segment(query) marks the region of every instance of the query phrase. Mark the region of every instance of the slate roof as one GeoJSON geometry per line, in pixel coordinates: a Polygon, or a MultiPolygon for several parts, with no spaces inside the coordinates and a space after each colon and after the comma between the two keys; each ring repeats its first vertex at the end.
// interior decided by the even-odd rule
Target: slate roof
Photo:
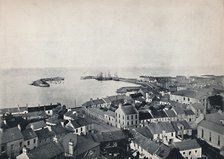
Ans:
{"type": "Polygon", "coordinates": [[[153,118],[151,114],[146,110],[144,111],[139,111],[139,120],[142,120],[149,119],[153,118]]]}
{"type": "Polygon", "coordinates": [[[115,112],[111,111],[112,110],[108,110],[104,112],[105,115],[106,113],[106,115],[115,117],[115,112]]]}
{"type": "Polygon", "coordinates": [[[89,139],[83,136],[77,136],[77,144],[75,148],[76,154],[77,155],[81,155],[89,150],[90,150],[100,145],[99,143],[95,142],[91,139],[89,139]]]}
{"type": "Polygon", "coordinates": [[[220,121],[220,120],[224,120],[224,112],[216,112],[218,113],[206,114],[205,119],[208,121],[213,122],[219,125],[222,125],[220,121]]]}
{"type": "Polygon", "coordinates": [[[47,110],[51,110],[59,106],[61,106],[61,104],[59,103],[55,104],[53,104],[41,106],[29,107],[28,108],[28,112],[43,111],[47,110]]]}
{"type": "Polygon", "coordinates": [[[149,139],[137,132],[135,135],[135,137],[133,141],[133,142],[137,144],[141,147],[147,151],[151,154],[155,154],[159,147],[159,144],[156,143],[149,139]]]}
{"type": "Polygon", "coordinates": [[[201,148],[197,141],[194,139],[190,139],[188,140],[184,140],[180,142],[176,142],[172,144],[177,148],[179,148],[180,151],[194,149],[201,148]]]}
{"type": "Polygon", "coordinates": [[[193,106],[197,111],[197,109],[202,110],[206,109],[205,108],[205,106],[204,106],[200,103],[194,103],[190,105],[193,106]]]}
{"type": "Polygon", "coordinates": [[[195,115],[195,113],[191,110],[187,109],[183,111],[186,113],[184,114],[188,116],[189,115],[195,115]]]}
{"type": "Polygon", "coordinates": [[[169,132],[175,132],[175,131],[171,123],[167,122],[162,122],[160,123],[152,123],[148,126],[151,133],[154,134],[161,134],[163,130],[168,133],[169,132]]]}
{"type": "Polygon", "coordinates": [[[116,130],[118,131],[114,131],[102,132],[97,134],[93,134],[92,137],[94,140],[95,141],[99,143],[104,142],[116,141],[126,139],[126,137],[124,133],[120,130],[116,130]]]}
{"type": "Polygon", "coordinates": [[[162,110],[153,110],[155,111],[151,111],[151,113],[154,118],[162,118],[167,117],[166,113],[162,110]]]}
{"type": "Polygon", "coordinates": [[[27,140],[32,139],[37,137],[36,133],[31,129],[26,129],[22,131],[22,133],[24,140],[27,140]]]}
{"type": "Polygon", "coordinates": [[[27,152],[28,157],[31,159],[50,159],[55,157],[64,153],[64,151],[60,144],[57,143],[52,141],[52,142],[49,143],[42,146],[40,146],[34,149],[27,152]]]}
{"type": "Polygon", "coordinates": [[[37,111],[35,112],[30,112],[23,114],[22,113],[22,117],[28,117],[26,118],[33,117],[38,117],[42,118],[46,118],[49,116],[43,111],[37,111]]]}
{"type": "Polygon", "coordinates": [[[140,127],[136,128],[132,131],[137,132],[146,137],[149,139],[152,139],[153,137],[152,133],[151,132],[148,127],[140,127]]]}
{"type": "Polygon", "coordinates": [[[35,131],[36,135],[37,133],[38,139],[39,140],[41,140],[51,138],[55,136],[54,132],[49,130],[48,128],[46,128],[39,130],[35,131]]]}
{"type": "Polygon", "coordinates": [[[61,135],[66,133],[66,131],[62,126],[61,124],[56,124],[58,125],[51,126],[51,128],[55,135],[61,135]]]}
{"type": "Polygon", "coordinates": [[[223,125],[219,125],[213,122],[203,120],[203,121],[200,122],[199,125],[200,126],[208,129],[212,131],[216,132],[220,134],[224,134],[224,126],[223,125]]]}
{"type": "Polygon", "coordinates": [[[39,120],[41,121],[33,122],[31,123],[26,126],[27,130],[28,128],[32,128],[32,125],[34,130],[42,128],[47,126],[45,122],[43,120],[39,120]]]}
{"type": "Polygon", "coordinates": [[[156,154],[158,156],[162,159],[165,159],[169,154],[171,150],[171,148],[164,144],[161,144],[159,148],[157,149],[156,154]]]}
{"type": "Polygon", "coordinates": [[[126,115],[137,114],[138,114],[138,112],[136,108],[134,106],[130,105],[123,105],[122,107],[121,105],[121,109],[126,115]]]}
{"type": "Polygon", "coordinates": [[[87,120],[83,118],[80,118],[72,121],[71,122],[74,127],[74,128],[78,128],[84,126],[86,126],[90,124],[87,120]]]}
{"type": "Polygon", "coordinates": [[[11,128],[3,130],[0,131],[0,143],[2,144],[12,142],[18,140],[23,139],[23,136],[21,132],[18,127],[15,127],[11,128]]]}
{"type": "Polygon", "coordinates": [[[0,114],[4,114],[8,112],[9,113],[22,112],[27,111],[27,107],[18,107],[14,108],[1,108],[0,110],[0,114]]]}
{"type": "Polygon", "coordinates": [[[177,131],[181,130],[177,127],[180,126],[182,125],[184,128],[184,130],[191,129],[193,129],[191,127],[186,120],[181,120],[183,121],[173,121],[171,122],[175,130],[177,131]]]}
{"type": "Polygon", "coordinates": [[[191,90],[182,90],[172,93],[174,95],[183,96],[193,98],[197,97],[196,96],[196,92],[191,90]]]}
{"type": "Polygon", "coordinates": [[[170,109],[171,110],[164,110],[168,117],[177,117],[177,116],[174,111],[170,109]]]}
{"type": "Polygon", "coordinates": [[[55,117],[50,117],[52,118],[48,118],[46,121],[47,124],[56,124],[54,125],[59,124],[64,120],[60,119],[59,119],[55,117]]]}
{"type": "Polygon", "coordinates": [[[181,114],[185,114],[184,109],[180,107],[173,107],[173,108],[177,115],[181,114]]]}

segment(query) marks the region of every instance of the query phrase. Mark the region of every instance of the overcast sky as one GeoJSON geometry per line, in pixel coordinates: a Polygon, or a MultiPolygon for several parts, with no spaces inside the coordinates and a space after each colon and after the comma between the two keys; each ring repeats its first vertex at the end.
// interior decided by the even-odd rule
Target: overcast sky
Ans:
{"type": "Polygon", "coordinates": [[[178,67],[182,68],[191,66],[192,68],[214,69],[214,72],[223,70],[224,66],[223,62],[224,58],[224,0],[15,0],[0,0],[0,68],[61,67],[164,67],[173,68],[178,67]]]}

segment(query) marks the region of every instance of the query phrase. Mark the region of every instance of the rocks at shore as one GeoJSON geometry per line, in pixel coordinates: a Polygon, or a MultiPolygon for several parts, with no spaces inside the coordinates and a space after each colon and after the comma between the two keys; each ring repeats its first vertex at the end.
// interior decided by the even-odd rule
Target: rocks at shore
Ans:
{"type": "Polygon", "coordinates": [[[50,87],[50,84],[49,83],[55,82],[53,83],[57,82],[55,83],[62,83],[60,82],[64,80],[64,78],[62,77],[54,77],[52,78],[45,78],[39,79],[35,81],[32,82],[31,85],[41,87],[50,87]]]}

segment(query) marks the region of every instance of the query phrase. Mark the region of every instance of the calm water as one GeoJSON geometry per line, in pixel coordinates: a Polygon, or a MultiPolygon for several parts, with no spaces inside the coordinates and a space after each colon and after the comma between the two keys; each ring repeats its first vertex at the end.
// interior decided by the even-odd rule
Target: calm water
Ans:
{"type": "MultiPolygon", "coordinates": [[[[158,69],[142,68],[135,68],[115,69],[97,68],[99,69],[92,68],[84,69],[86,68],[60,69],[50,68],[52,69],[22,69],[0,70],[0,107],[14,107],[18,105],[23,106],[27,104],[29,105],[46,104],[59,102],[69,107],[74,107],[76,102],[77,106],[79,106],[87,100],[91,98],[104,97],[111,95],[115,95],[116,90],[121,87],[126,86],[132,86],[133,84],[121,82],[113,81],[105,81],[101,82],[94,80],[80,80],[81,75],[95,75],[100,72],[109,72],[112,74],[117,72],[118,76],[123,77],[128,77],[137,78],[141,75],[178,75],[183,74],[183,71],[173,70],[158,69]],[[33,81],[41,78],[52,77],[56,76],[66,77],[63,84],[51,85],[51,87],[43,88],[29,85],[33,81]]],[[[192,70],[190,73],[192,74],[192,70]]]]}
{"type": "MultiPolygon", "coordinates": [[[[103,97],[111,95],[115,95],[117,89],[123,86],[130,86],[134,84],[123,83],[125,82],[107,81],[101,82],[94,80],[80,80],[81,75],[95,75],[100,71],[92,69],[88,70],[84,69],[15,69],[13,70],[1,70],[0,75],[1,75],[0,86],[0,107],[14,107],[18,105],[23,106],[27,104],[30,105],[44,104],[53,103],[59,102],[68,106],[69,107],[75,107],[75,100],[77,105],[78,106],[91,98],[103,97]],[[41,78],[50,77],[54,77],[56,76],[65,77],[65,81],[61,84],[53,84],[49,87],[44,88],[42,87],[37,87],[29,85],[33,81],[41,78]]],[[[130,76],[134,77],[135,73],[131,72],[127,72],[122,75],[125,76],[130,76]]]]}

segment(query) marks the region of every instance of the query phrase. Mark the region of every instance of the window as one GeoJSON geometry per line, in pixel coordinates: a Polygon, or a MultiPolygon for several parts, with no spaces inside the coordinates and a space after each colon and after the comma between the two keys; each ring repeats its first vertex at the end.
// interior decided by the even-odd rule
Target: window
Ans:
{"type": "Polygon", "coordinates": [[[33,139],[33,143],[36,143],[36,139],[33,139]]]}
{"type": "Polygon", "coordinates": [[[14,146],[14,145],[12,143],[11,148],[12,151],[14,146]]]}
{"type": "Polygon", "coordinates": [[[129,116],[127,116],[127,120],[129,120],[129,116]]]}
{"type": "Polygon", "coordinates": [[[190,98],[188,98],[188,101],[190,101],[190,98]]]}
{"type": "Polygon", "coordinates": [[[197,153],[197,150],[195,150],[195,153],[197,153]]]}
{"type": "Polygon", "coordinates": [[[135,116],[136,120],[137,118],[137,113],[135,116]]]}
{"type": "Polygon", "coordinates": [[[204,136],[204,130],[202,128],[201,135],[202,139],[204,136]]]}
{"type": "Polygon", "coordinates": [[[5,151],[5,146],[2,146],[1,148],[1,152],[5,151]]]}
{"type": "Polygon", "coordinates": [[[173,137],[173,133],[171,133],[172,138],[173,137]]]}
{"type": "Polygon", "coordinates": [[[22,147],[22,142],[20,142],[20,147],[22,147]]]}
{"type": "Polygon", "coordinates": [[[131,115],[131,119],[133,119],[133,115],[131,115]]]}
{"type": "Polygon", "coordinates": [[[191,153],[191,151],[189,151],[189,156],[191,153]]]}
{"type": "Polygon", "coordinates": [[[27,145],[30,145],[30,141],[27,141],[27,145]]]}
{"type": "Polygon", "coordinates": [[[185,152],[182,153],[185,154],[185,152]]]}
{"type": "Polygon", "coordinates": [[[211,143],[211,131],[209,134],[209,140],[211,143]]]}
{"type": "Polygon", "coordinates": [[[218,136],[218,146],[220,146],[220,136],[218,136]]]}
{"type": "Polygon", "coordinates": [[[184,102],[185,101],[185,97],[183,97],[184,102]]]}

